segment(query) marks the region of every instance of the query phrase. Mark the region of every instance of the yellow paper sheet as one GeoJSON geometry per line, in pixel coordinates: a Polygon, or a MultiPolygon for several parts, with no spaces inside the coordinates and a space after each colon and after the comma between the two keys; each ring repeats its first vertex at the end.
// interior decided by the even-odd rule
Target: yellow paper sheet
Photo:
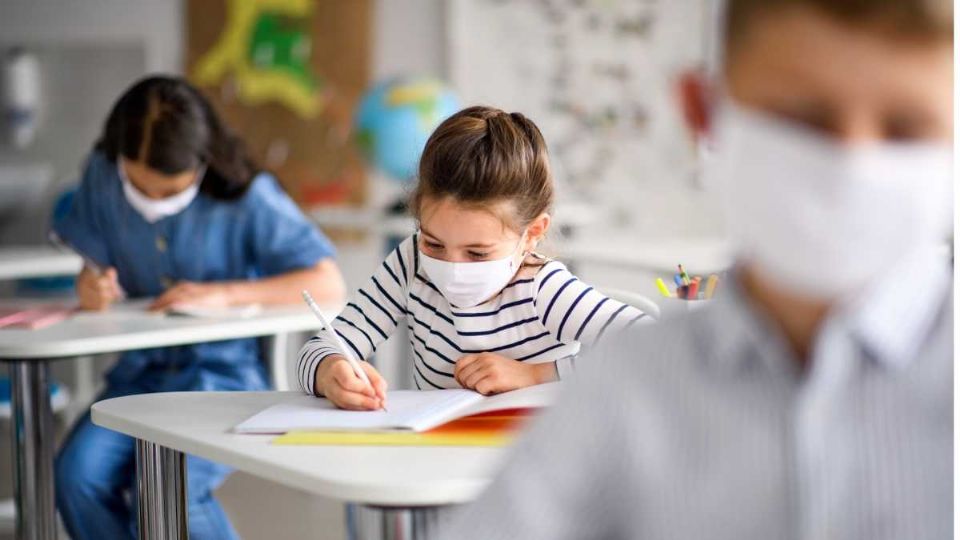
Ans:
{"type": "Polygon", "coordinates": [[[362,446],[451,446],[474,447],[498,447],[507,445],[513,440],[513,434],[501,432],[473,433],[418,433],[412,432],[380,433],[325,432],[305,431],[303,432],[291,432],[277,437],[271,442],[278,445],[339,445],[362,446]]]}

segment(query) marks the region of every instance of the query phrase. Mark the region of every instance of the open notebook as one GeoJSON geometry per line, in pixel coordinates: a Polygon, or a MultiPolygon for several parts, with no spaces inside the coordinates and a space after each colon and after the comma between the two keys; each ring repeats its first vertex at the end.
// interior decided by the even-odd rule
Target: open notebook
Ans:
{"type": "Polygon", "coordinates": [[[489,397],[467,390],[389,391],[387,397],[388,411],[348,411],[339,409],[326,400],[304,395],[302,399],[272,406],[246,420],[234,428],[236,433],[259,434],[279,434],[295,431],[346,431],[359,432],[402,431],[423,432],[459,418],[495,411],[518,409],[542,408],[551,404],[559,388],[559,382],[526,388],[489,397]]]}

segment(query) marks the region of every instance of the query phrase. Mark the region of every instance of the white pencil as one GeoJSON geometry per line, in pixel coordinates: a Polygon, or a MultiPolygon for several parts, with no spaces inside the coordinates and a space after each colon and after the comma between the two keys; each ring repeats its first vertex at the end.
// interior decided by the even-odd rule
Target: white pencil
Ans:
{"type": "MultiPolygon", "coordinates": [[[[303,290],[302,293],[303,298],[316,317],[321,321],[322,325],[321,331],[324,331],[333,342],[350,365],[354,371],[356,375],[376,393],[376,389],[373,385],[362,366],[359,359],[355,357],[347,346],[336,332],[308,291],[303,290]]],[[[385,404],[382,411],[387,412],[385,404]]]]}

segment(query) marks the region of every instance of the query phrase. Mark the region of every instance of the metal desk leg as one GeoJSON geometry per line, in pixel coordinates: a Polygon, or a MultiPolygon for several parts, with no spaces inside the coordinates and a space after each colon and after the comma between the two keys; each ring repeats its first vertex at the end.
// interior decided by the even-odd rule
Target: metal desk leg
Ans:
{"type": "Polygon", "coordinates": [[[347,536],[349,540],[420,540],[432,538],[431,534],[435,534],[441,519],[452,507],[381,507],[356,504],[346,504],[347,536]]]}
{"type": "Polygon", "coordinates": [[[142,440],[137,440],[136,469],[137,475],[139,539],[144,540],[184,540],[188,538],[187,526],[185,457],[183,453],[175,450],[142,440]]]}
{"type": "Polygon", "coordinates": [[[288,341],[288,333],[278,333],[267,338],[268,349],[267,353],[270,370],[270,375],[273,385],[273,389],[280,391],[290,390],[288,375],[288,359],[287,355],[288,341]]]}
{"type": "Polygon", "coordinates": [[[49,367],[46,361],[35,360],[31,361],[14,361],[10,363],[12,427],[14,458],[14,476],[16,507],[16,539],[21,540],[51,540],[56,538],[57,526],[55,510],[53,464],[54,442],[53,422],[48,383],[49,379],[49,367]]]}

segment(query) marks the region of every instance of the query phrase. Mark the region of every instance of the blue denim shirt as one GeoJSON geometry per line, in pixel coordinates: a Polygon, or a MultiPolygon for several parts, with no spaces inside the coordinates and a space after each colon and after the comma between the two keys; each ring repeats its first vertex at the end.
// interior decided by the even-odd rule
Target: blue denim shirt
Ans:
{"type": "MultiPolygon", "coordinates": [[[[131,298],[156,297],[179,281],[207,282],[261,278],[309,267],[335,254],[332,244],[303,214],[270,174],[264,173],[257,176],[243,197],[230,201],[218,200],[202,193],[182,212],[153,223],[148,222],[125,200],[116,164],[95,151],[87,162],[80,187],[67,214],[53,225],[57,234],[96,262],[116,268],[120,284],[131,298]]],[[[241,339],[220,342],[126,352],[108,376],[110,384],[125,384],[147,373],[163,374],[171,389],[206,390],[222,388],[224,384],[253,389],[263,387],[265,383],[257,339],[241,339]]]]}

